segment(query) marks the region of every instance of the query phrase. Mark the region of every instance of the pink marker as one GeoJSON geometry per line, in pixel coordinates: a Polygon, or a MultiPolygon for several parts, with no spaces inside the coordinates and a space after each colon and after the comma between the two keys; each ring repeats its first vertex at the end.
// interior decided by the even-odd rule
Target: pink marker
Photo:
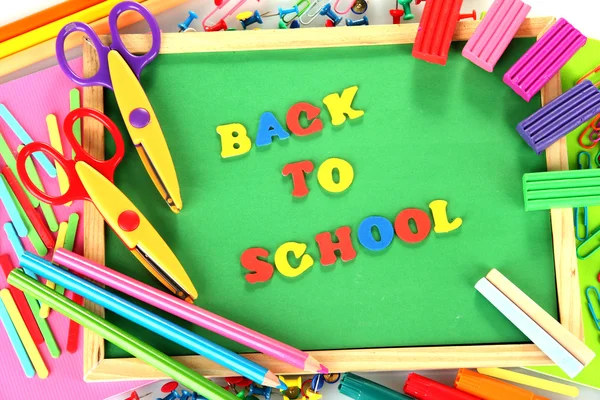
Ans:
{"type": "Polygon", "coordinates": [[[462,53],[464,57],[468,59],[481,68],[489,72],[493,72],[494,67],[516,34],[519,28],[532,7],[519,0],[495,0],[484,18],[464,48],[462,53]]]}
{"type": "Polygon", "coordinates": [[[143,283],[85,258],[65,249],[61,248],[54,253],[53,262],[63,266],[85,277],[89,278],[171,314],[232,340],[289,364],[303,371],[323,373],[328,373],[328,369],[309,354],[231,321],[143,283]]]}
{"type": "Polygon", "coordinates": [[[586,37],[565,20],[561,18],[557,23],[544,34],[542,38],[531,47],[504,76],[503,81],[528,102],[555,75],[587,41],[586,37]]]}

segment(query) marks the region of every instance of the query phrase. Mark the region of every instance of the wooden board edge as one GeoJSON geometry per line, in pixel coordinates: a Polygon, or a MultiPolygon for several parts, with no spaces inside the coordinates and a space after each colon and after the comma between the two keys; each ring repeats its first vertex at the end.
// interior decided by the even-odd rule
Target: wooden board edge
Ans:
{"type": "MultiPolygon", "coordinates": [[[[413,370],[488,367],[517,367],[527,365],[554,365],[534,344],[515,344],[517,345],[453,346],[410,348],[396,348],[352,350],[318,351],[310,353],[330,368],[330,372],[344,372],[348,371],[363,372],[413,370]]],[[[158,379],[166,378],[166,376],[151,366],[135,358],[124,358],[120,359],[105,359],[86,377],[88,382],[123,380],[158,379]]],[[[220,377],[235,376],[235,373],[200,356],[184,356],[173,358],[206,377],[220,377]]],[[[302,372],[280,361],[258,353],[243,355],[247,358],[258,363],[280,375],[301,374],[302,372]]]]}
{"type": "MultiPolygon", "coordinates": [[[[550,210],[552,231],[559,316],[560,323],[578,338],[584,342],[584,335],[578,269],[576,253],[576,245],[573,221],[573,210],[569,208],[550,210]]],[[[546,149],[546,158],[548,171],[569,170],[569,165],[567,143],[566,136],[546,149]]],[[[562,86],[559,72],[543,87],[541,92],[542,106],[547,104],[562,94],[562,86]]],[[[555,23],[557,19],[552,19],[539,35],[538,39],[555,23]]]]}
{"type": "MultiPolygon", "coordinates": [[[[371,25],[358,28],[354,27],[319,28],[301,29],[204,32],[176,33],[163,33],[160,54],[238,51],[295,49],[379,45],[406,44],[414,43],[419,24],[401,24],[399,25],[371,25]]],[[[515,37],[537,37],[550,22],[555,20],[551,17],[526,18],[515,37]]],[[[121,39],[127,48],[134,53],[147,53],[151,47],[152,37],[146,34],[136,34],[134,35],[122,35],[121,39]]],[[[453,39],[455,41],[465,41],[469,39],[479,24],[478,21],[462,21],[458,23],[453,39]]],[[[102,41],[110,44],[110,36],[102,36],[102,41]]]]}
{"type": "MultiPolygon", "coordinates": [[[[534,344],[487,346],[421,347],[321,351],[312,353],[333,371],[382,371],[440,369],[486,367],[512,367],[554,365],[534,344]]],[[[243,32],[233,32],[167,33],[162,35],[161,54],[202,52],[290,49],[414,43],[417,24],[370,26],[342,31],[343,27],[338,29],[316,28],[301,30],[263,30],[243,32]]],[[[104,340],[85,329],[84,342],[84,379],[88,382],[159,379],[166,377],[154,368],[134,358],[104,359],[104,340]]],[[[581,303],[578,315],[571,295],[564,284],[572,281],[565,279],[570,263],[556,255],[569,254],[570,246],[566,237],[568,228],[563,229],[553,217],[553,232],[561,233],[563,241],[553,238],[561,323],[578,336],[576,326],[581,324],[581,303]]],[[[98,239],[101,234],[101,245],[84,246],[84,255],[95,261],[104,263],[104,222],[91,217],[98,212],[92,206],[84,210],[85,237],[98,239]],[[93,227],[95,233],[86,234],[93,227]],[[87,224],[87,213],[91,224],[87,224]]],[[[236,375],[230,370],[223,368],[200,356],[173,357],[203,375],[210,377],[222,377],[236,375]]],[[[557,20],[551,17],[527,18],[517,32],[517,38],[538,37],[557,20]]],[[[244,356],[257,362],[278,374],[296,374],[301,373],[286,364],[257,353],[244,356]]],[[[127,48],[134,53],[145,53],[150,49],[150,35],[123,35],[122,39],[127,48]]],[[[469,40],[480,21],[463,21],[458,24],[453,40],[458,41],[469,40]]],[[[87,103],[84,89],[84,104],[103,110],[102,90],[93,87],[101,93],[91,92],[87,103]]],[[[96,52],[88,51],[90,60],[87,64],[84,50],[84,69],[97,66],[96,52]]],[[[549,101],[549,96],[556,87],[552,80],[542,91],[542,101],[549,101]]],[[[566,141],[564,147],[558,144],[548,149],[547,154],[566,153],[566,141]]],[[[89,145],[93,147],[104,141],[97,134],[91,136],[89,145]]],[[[92,305],[86,301],[86,306],[98,313],[104,314],[103,308],[92,305]]],[[[102,36],[104,43],[110,43],[110,36],[102,36]]],[[[559,221],[565,222],[562,213],[559,221]]],[[[84,124],[84,135],[88,132],[84,124]]]]}
{"type": "MultiPolygon", "coordinates": [[[[99,263],[104,264],[105,244],[104,239],[104,220],[93,204],[86,200],[83,211],[84,235],[84,256],[99,263]]],[[[104,359],[104,339],[100,336],[87,329],[84,329],[83,370],[84,381],[104,359]]],[[[94,157],[98,159],[104,159],[104,128],[99,122],[86,118],[83,122],[83,130],[82,143],[85,150],[94,157]]],[[[94,47],[84,39],[83,44],[83,71],[84,77],[90,77],[94,75],[99,67],[99,61],[94,47]]],[[[83,87],[83,106],[104,112],[103,91],[101,87],[83,87]]],[[[104,308],[85,299],[85,307],[91,311],[104,318],[104,308]]]]}

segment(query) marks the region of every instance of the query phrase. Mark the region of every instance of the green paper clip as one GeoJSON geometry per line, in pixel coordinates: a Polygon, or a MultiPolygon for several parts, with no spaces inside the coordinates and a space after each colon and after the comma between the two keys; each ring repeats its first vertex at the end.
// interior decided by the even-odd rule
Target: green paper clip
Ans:
{"type": "Polygon", "coordinates": [[[586,289],[586,296],[588,303],[588,307],[590,311],[591,315],[598,330],[600,331],[600,321],[596,315],[590,294],[591,291],[595,291],[596,295],[597,302],[600,303],[600,293],[596,287],[590,286],[586,289]]]}
{"type": "Polygon", "coordinates": [[[561,208],[570,208],[600,205],[600,169],[587,169],[585,170],[570,170],[534,173],[528,173],[523,175],[523,184],[524,202],[526,211],[541,210],[561,208]]]}

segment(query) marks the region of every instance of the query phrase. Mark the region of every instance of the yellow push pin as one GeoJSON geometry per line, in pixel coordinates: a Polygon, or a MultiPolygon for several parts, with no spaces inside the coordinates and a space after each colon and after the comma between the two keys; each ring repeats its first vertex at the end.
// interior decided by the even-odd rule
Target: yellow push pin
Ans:
{"type": "Polygon", "coordinates": [[[241,21],[246,20],[250,18],[254,15],[254,13],[250,11],[245,11],[247,12],[242,12],[236,15],[236,19],[240,20],[241,21]]]}

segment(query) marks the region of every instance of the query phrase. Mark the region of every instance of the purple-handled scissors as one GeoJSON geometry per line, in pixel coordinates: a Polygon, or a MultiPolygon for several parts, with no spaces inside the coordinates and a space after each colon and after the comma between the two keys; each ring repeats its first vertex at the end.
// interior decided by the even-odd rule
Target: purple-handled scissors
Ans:
{"type": "Polygon", "coordinates": [[[147,171],[163,198],[174,212],[178,213],[183,207],[176,172],[165,138],[153,109],[139,81],[142,70],[158,55],[161,42],[161,33],[158,23],[148,9],[136,2],[126,1],[116,5],[109,14],[109,26],[113,43],[108,46],[103,44],[98,36],[89,25],[81,22],[73,22],[62,28],[57,37],[56,46],[57,59],[62,70],[75,83],[82,86],[102,86],[113,90],[127,129],[147,171]],[[77,31],[86,34],[97,51],[100,67],[94,76],[87,78],[77,75],[68,64],[64,50],[64,42],[70,34],[77,31]],[[151,30],[152,42],[149,52],[140,56],[130,53],[125,46],[118,32],[118,18],[126,11],[137,11],[147,22],[151,30]]]}

